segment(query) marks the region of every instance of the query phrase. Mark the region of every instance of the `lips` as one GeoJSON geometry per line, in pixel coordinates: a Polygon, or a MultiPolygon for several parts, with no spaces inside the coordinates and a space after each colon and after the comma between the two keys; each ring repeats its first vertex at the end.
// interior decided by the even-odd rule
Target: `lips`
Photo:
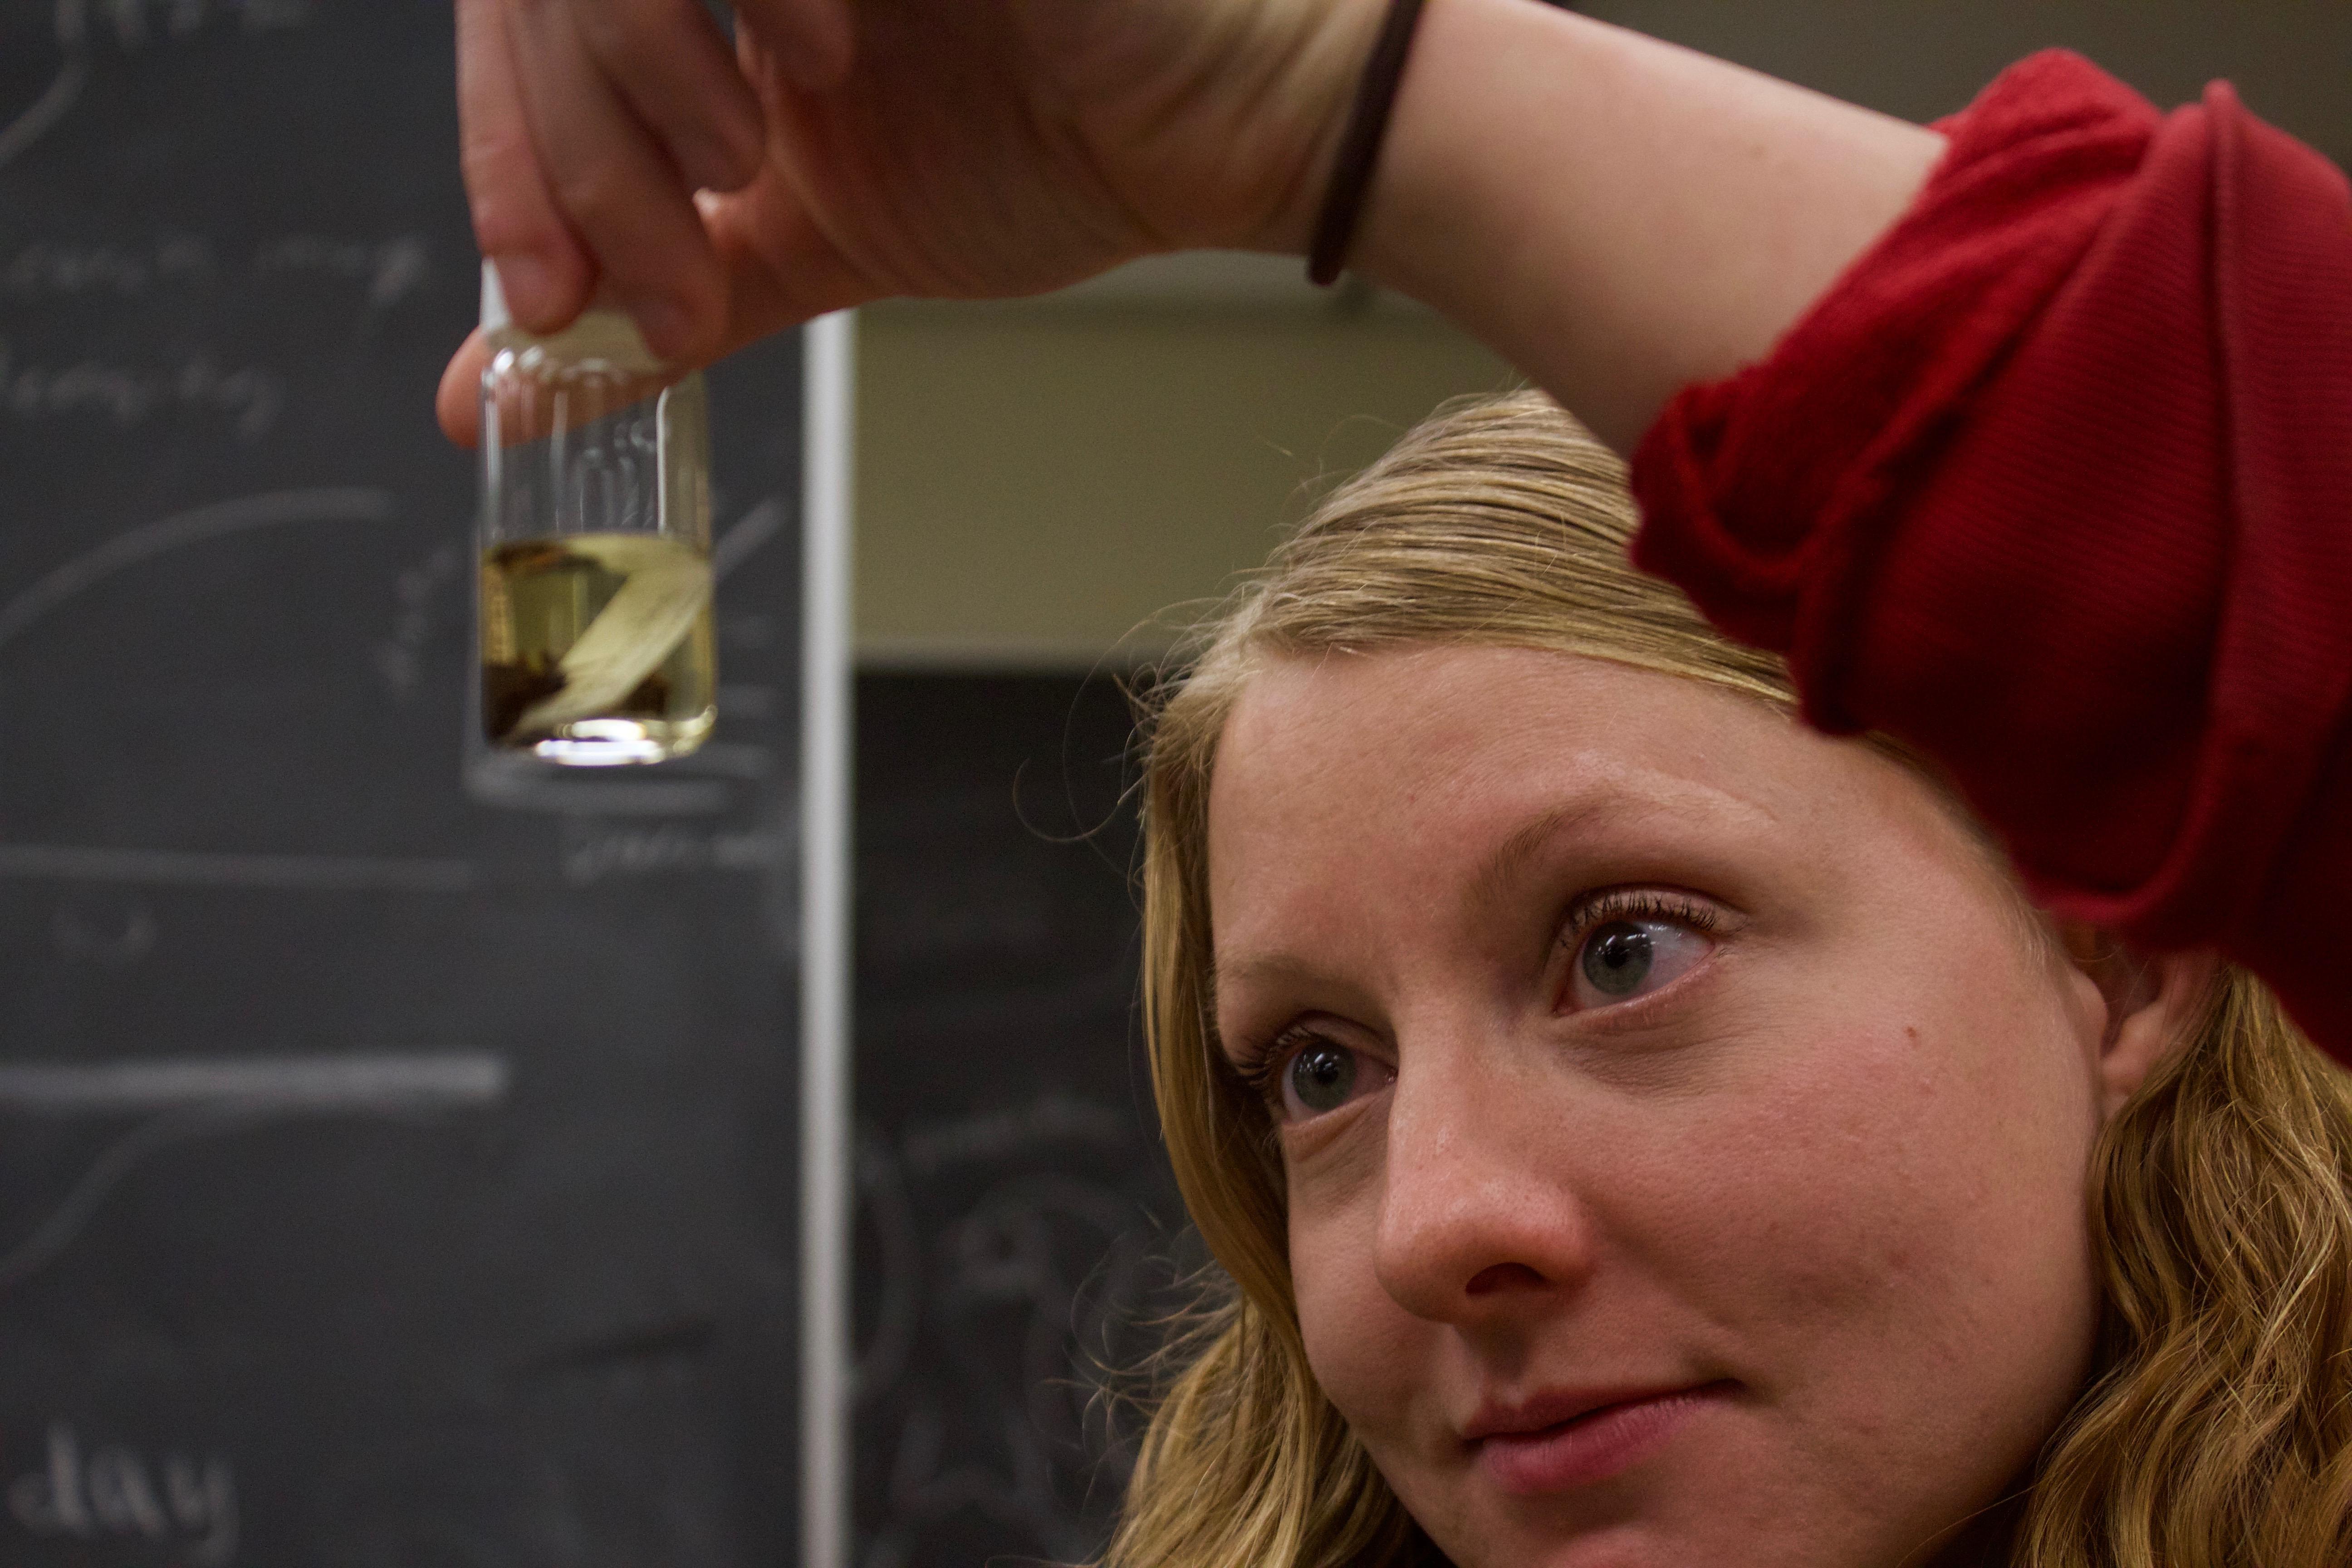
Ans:
{"type": "Polygon", "coordinates": [[[1479,1466],[1506,1491],[1522,1495],[1560,1491],[1621,1474],[1665,1447],[1685,1427],[1727,1402],[1736,1384],[1720,1382],[1667,1388],[1556,1391],[1524,1401],[1486,1405],[1461,1430],[1479,1466]]]}

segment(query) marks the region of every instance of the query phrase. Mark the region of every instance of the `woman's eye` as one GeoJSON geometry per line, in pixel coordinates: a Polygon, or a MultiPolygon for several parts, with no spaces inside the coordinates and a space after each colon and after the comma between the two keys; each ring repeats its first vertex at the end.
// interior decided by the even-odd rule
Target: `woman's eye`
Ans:
{"type": "Polygon", "coordinates": [[[1607,921],[1585,935],[1576,954],[1572,987],[1574,1005],[1580,1009],[1610,1005],[1657,989],[1694,967],[1713,946],[1705,935],[1671,920],[1635,916],[1607,921]]]}
{"type": "Polygon", "coordinates": [[[1284,1110],[1291,1119],[1303,1119],[1336,1110],[1384,1079],[1384,1069],[1380,1063],[1368,1061],[1360,1052],[1327,1040],[1314,1040],[1294,1052],[1281,1071],[1284,1110]]]}

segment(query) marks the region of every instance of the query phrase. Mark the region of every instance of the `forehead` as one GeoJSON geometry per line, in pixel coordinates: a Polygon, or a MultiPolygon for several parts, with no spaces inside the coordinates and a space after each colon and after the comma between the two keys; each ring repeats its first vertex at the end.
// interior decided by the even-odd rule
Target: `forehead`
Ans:
{"type": "Polygon", "coordinates": [[[1273,816],[1294,827],[1322,816],[1351,816],[1369,805],[1442,823],[1571,792],[1631,806],[1677,802],[1775,815],[1830,790],[1855,785],[1823,751],[1842,752],[1762,702],[1697,682],[1574,655],[1517,648],[1438,647],[1272,660],[1245,684],[1221,736],[1211,795],[1213,826],[1244,826],[1273,816]]]}
{"type": "Polygon", "coordinates": [[[1273,660],[1245,685],[1221,738],[1210,800],[1210,874],[1221,950],[1233,920],[1265,900],[1373,876],[1431,888],[1477,875],[1515,840],[1557,832],[1583,837],[1736,844],[1745,837],[1832,854],[1867,821],[1908,835],[1939,836],[1925,786],[1864,746],[1823,739],[1762,701],[1700,682],[1568,654],[1515,648],[1438,647],[1273,660]]]}

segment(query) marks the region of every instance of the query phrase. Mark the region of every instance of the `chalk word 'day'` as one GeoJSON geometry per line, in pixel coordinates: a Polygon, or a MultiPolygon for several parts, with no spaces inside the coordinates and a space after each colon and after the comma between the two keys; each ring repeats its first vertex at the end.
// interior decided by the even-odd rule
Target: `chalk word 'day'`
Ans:
{"type": "Polygon", "coordinates": [[[229,1568],[237,1546],[238,1517],[233,1472],[226,1459],[213,1456],[200,1461],[174,1452],[152,1460],[127,1447],[109,1445],[85,1453],[79,1436],[71,1426],[59,1422],[47,1428],[45,1463],[10,1482],[5,1499],[16,1524],[36,1536],[53,1539],[128,1538],[173,1545],[189,1568],[229,1568]]]}

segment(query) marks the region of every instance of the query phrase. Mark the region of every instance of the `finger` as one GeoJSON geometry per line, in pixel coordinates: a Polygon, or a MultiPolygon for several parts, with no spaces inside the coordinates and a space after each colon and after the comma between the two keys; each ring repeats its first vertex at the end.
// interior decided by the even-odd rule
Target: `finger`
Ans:
{"type": "MultiPolygon", "coordinates": [[[[728,310],[724,327],[711,353],[713,359],[828,311],[865,303],[878,294],[871,279],[827,240],[781,176],[771,171],[740,195],[703,194],[697,201],[728,279],[728,310]]],[[[480,379],[491,353],[479,331],[471,333],[446,367],[436,395],[436,417],[446,436],[459,447],[475,447],[480,437],[480,379]]]]}
{"type": "Polygon", "coordinates": [[[707,355],[718,337],[724,315],[724,279],[690,198],[691,186],[600,69],[574,25],[571,7],[547,0],[507,0],[506,5],[530,126],[560,210],[587,247],[618,302],[635,317],[654,352],[667,360],[693,361],[707,355]]]}
{"type": "Polygon", "coordinates": [[[457,0],[457,80],[462,168],[476,238],[481,253],[498,262],[502,288],[516,320],[531,330],[551,331],[569,321],[586,304],[595,272],[591,258],[564,223],[536,152],[499,0],[457,0]]]}
{"type": "Polygon", "coordinates": [[[731,44],[698,0],[578,0],[574,12],[580,35],[604,74],[657,140],[682,174],[695,186],[731,192],[749,183],[759,168],[764,141],[759,100],[737,68],[731,44]]]}
{"type": "Polygon", "coordinates": [[[847,76],[856,54],[855,17],[846,0],[737,0],[739,29],[756,35],[767,44],[775,64],[788,80],[805,90],[817,91],[836,86],[847,76]]]}

